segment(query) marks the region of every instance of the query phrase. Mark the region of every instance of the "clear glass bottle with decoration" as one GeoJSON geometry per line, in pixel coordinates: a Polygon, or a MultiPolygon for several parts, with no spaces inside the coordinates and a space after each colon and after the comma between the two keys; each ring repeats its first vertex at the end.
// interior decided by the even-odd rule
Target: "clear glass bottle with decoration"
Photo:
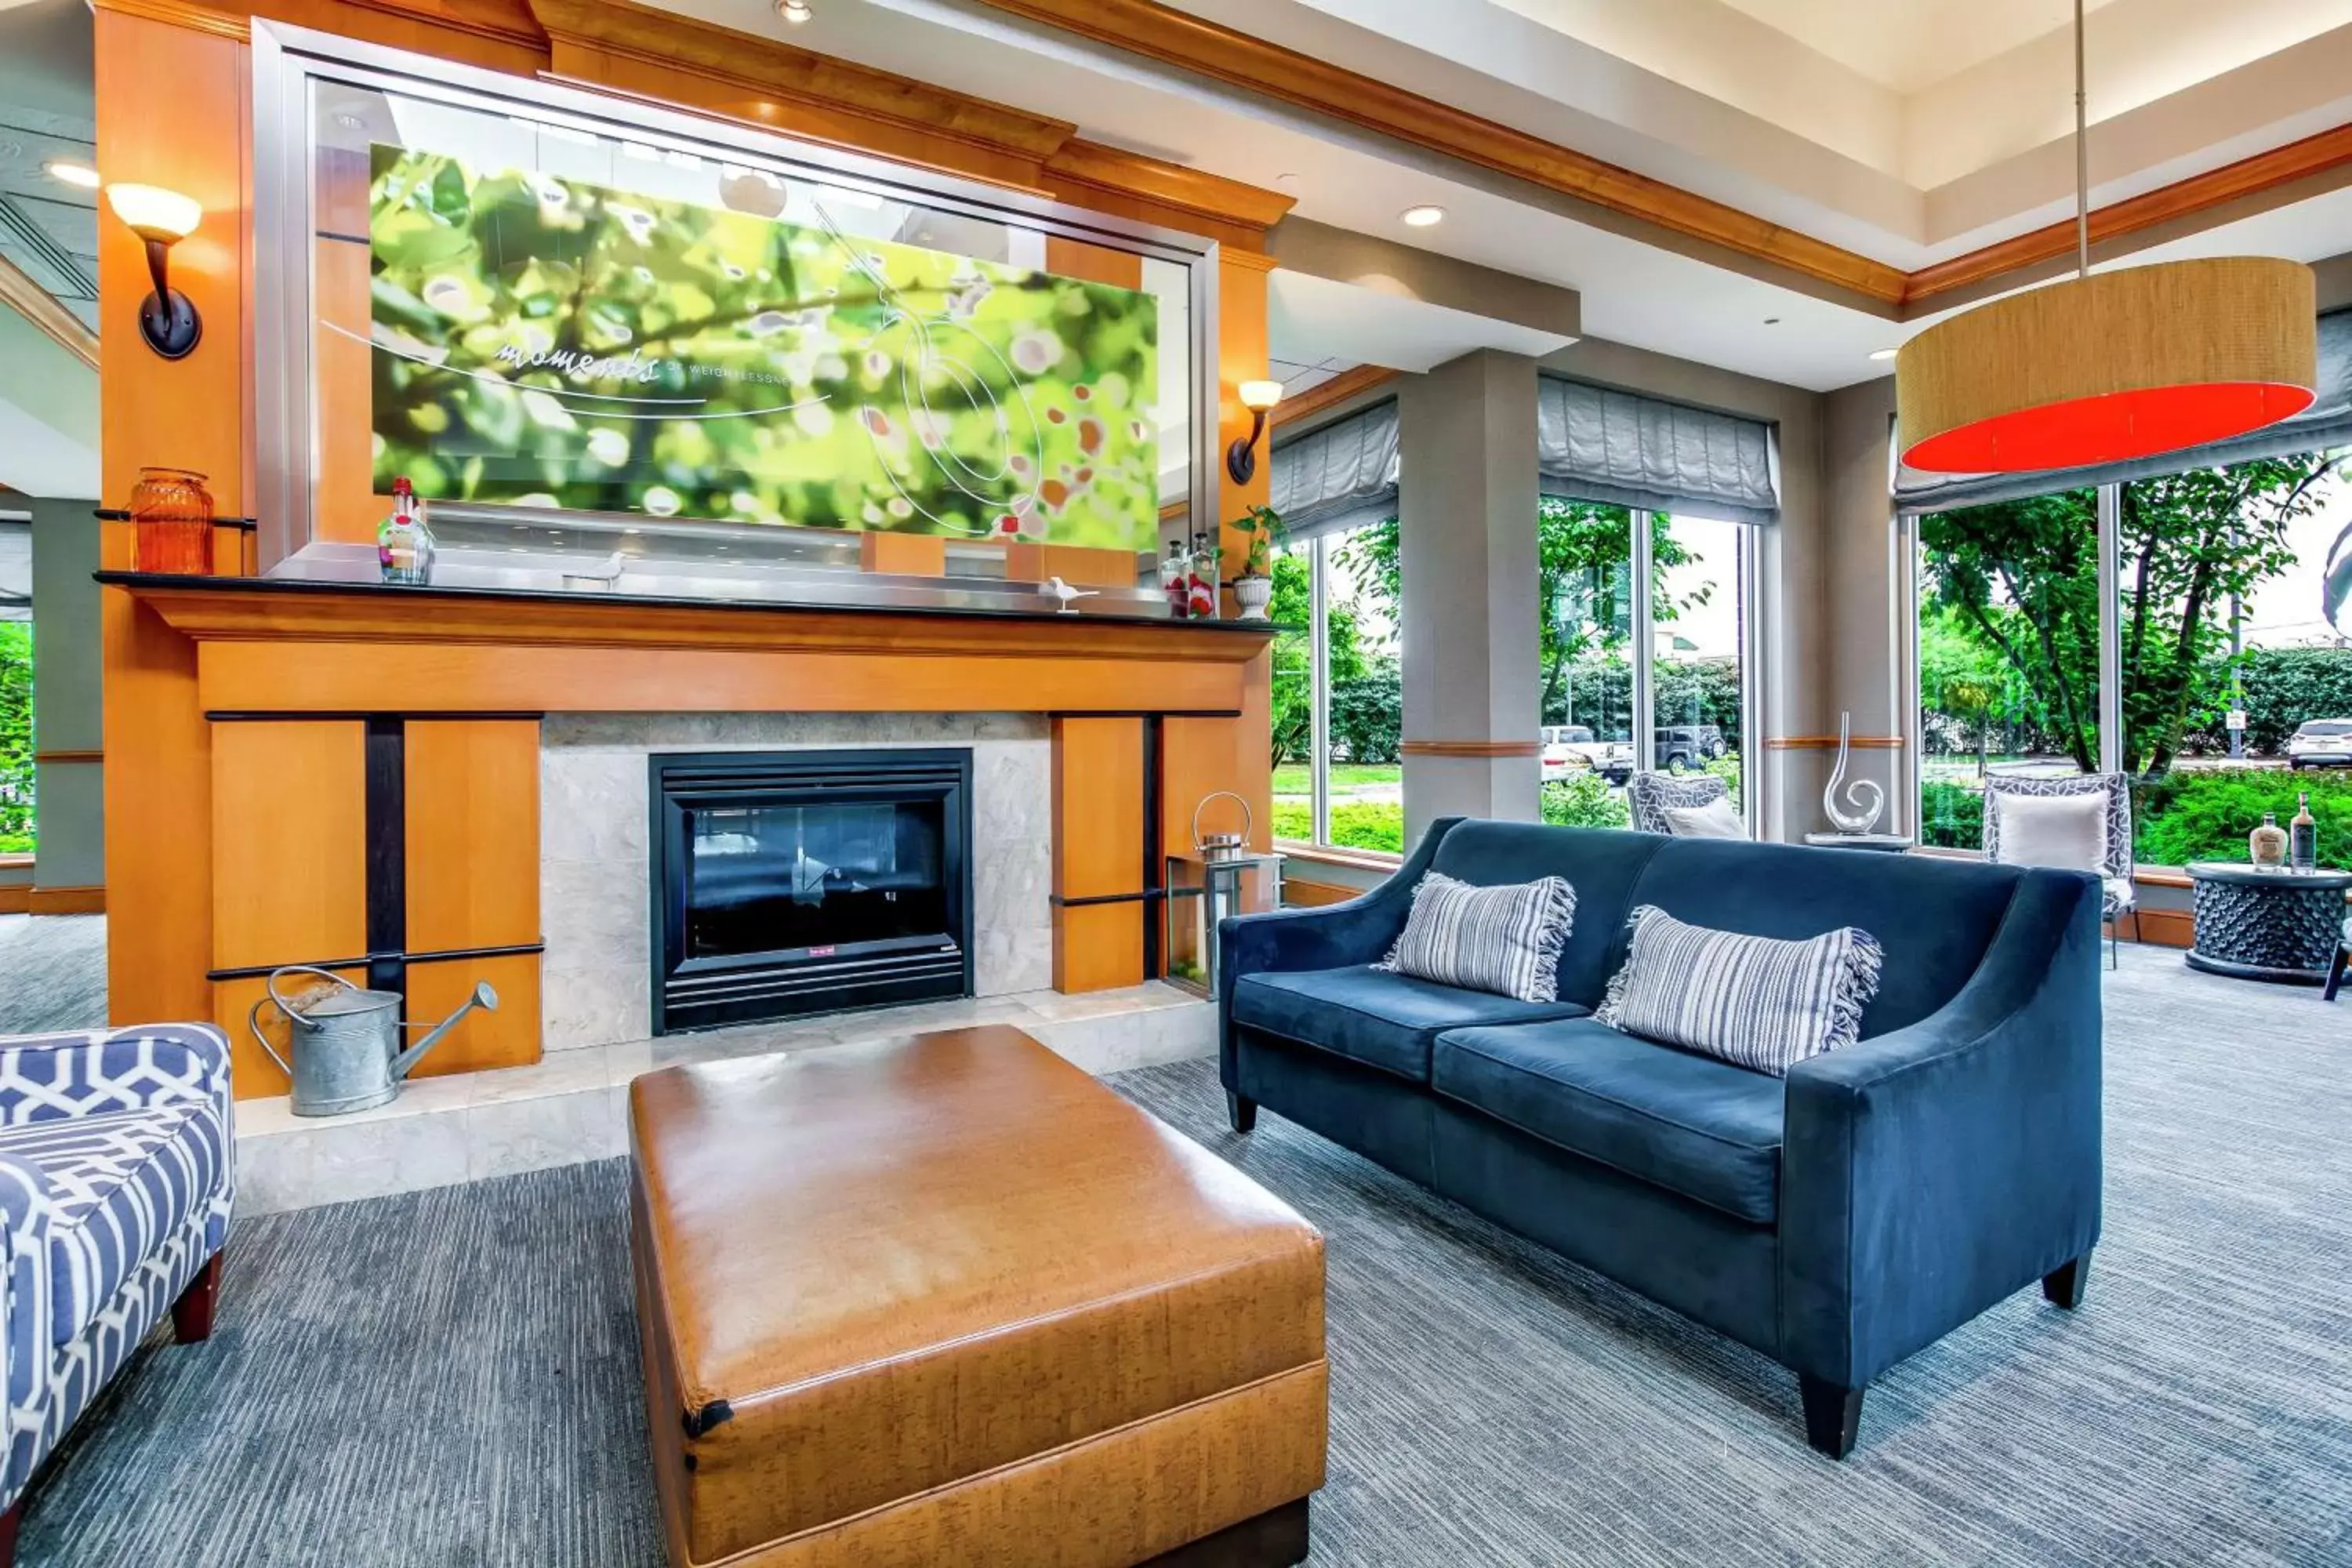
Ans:
{"type": "Polygon", "coordinates": [[[425,512],[425,502],[415,495],[410,481],[404,476],[394,479],[393,512],[378,529],[377,546],[383,582],[391,585],[424,585],[429,583],[435,543],[425,512]]]}

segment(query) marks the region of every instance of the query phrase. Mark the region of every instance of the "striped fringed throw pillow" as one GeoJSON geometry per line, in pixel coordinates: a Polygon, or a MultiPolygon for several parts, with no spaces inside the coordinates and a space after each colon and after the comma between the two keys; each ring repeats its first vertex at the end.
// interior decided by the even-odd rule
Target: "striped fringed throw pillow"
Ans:
{"type": "Polygon", "coordinates": [[[1690,1049],[1780,1078],[1798,1061],[1855,1042],[1862,1016],[1879,987],[1883,950],[1870,934],[1850,926],[1801,942],[1716,931],[1682,922],[1652,906],[1641,906],[1630,917],[1628,953],[1595,1014],[1597,1021],[1635,1036],[1690,1049]]]}
{"type": "Polygon", "coordinates": [[[1378,969],[1438,983],[1508,995],[1526,1002],[1556,1001],[1557,968],[1572,923],[1576,895],[1565,879],[1551,876],[1528,883],[1480,887],[1432,870],[1415,887],[1405,929],[1378,969]]]}

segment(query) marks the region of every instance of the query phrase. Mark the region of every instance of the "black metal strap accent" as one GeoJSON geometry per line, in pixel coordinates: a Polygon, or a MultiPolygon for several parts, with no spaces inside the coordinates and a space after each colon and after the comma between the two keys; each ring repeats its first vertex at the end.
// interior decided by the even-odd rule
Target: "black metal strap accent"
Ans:
{"type": "MultiPolygon", "coordinates": [[[[1154,713],[1142,717],[1143,818],[1142,822],[1143,888],[1149,902],[1150,895],[1164,892],[1165,876],[1164,833],[1164,794],[1165,715],[1154,713]]],[[[1147,908],[1144,920],[1143,944],[1143,971],[1146,980],[1160,978],[1164,969],[1162,922],[1147,908]]]]}
{"type": "Polygon", "coordinates": [[[398,716],[374,715],[365,721],[364,816],[366,936],[371,956],[368,967],[370,987],[406,994],[405,868],[405,725],[398,716]]]}
{"type": "Polygon", "coordinates": [[[713,1400],[698,1409],[682,1412],[682,1422],[686,1436],[689,1439],[698,1438],[731,1418],[734,1413],[730,1403],[724,1398],[713,1400]]]}
{"type": "Polygon", "coordinates": [[[1050,719],[1065,718],[1076,719],[1141,718],[1148,721],[1172,718],[1213,719],[1237,719],[1243,716],[1238,710],[1186,709],[1087,710],[1055,710],[1045,716],[1050,719]]]}
{"type": "Polygon", "coordinates": [[[1049,895],[1049,901],[1054,907],[1076,908],[1123,903],[1157,901],[1170,896],[1166,889],[1151,888],[1133,892],[1077,896],[1049,895]]]}
{"type": "Polygon", "coordinates": [[[533,711],[409,710],[207,710],[204,716],[210,722],[283,722],[397,721],[541,721],[545,713],[533,711]]]}
{"type": "MultiPolygon", "coordinates": [[[[232,528],[249,532],[257,531],[257,520],[250,517],[223,517],[216,516],[206,520],[212,526],[232,528]]],[[[124,509],[98,509],[93,515],[100,520],[110,521],[135,521],[134,514],[124,509]]]]}
{"type": "MultiPolygon", "coordinates": [[[[423,952],[373,952],[343,958],[301,961],[304,966],[332,970],[368,968],[379,963],[395,962],[410,966],[438,963],[539,954],[544,952],[543,942],[534,942],[423,952]]],[[[219,982],[264,977],[287,964],[262,964],[215,969],[206,972],[207,982],[219,982]]]]}

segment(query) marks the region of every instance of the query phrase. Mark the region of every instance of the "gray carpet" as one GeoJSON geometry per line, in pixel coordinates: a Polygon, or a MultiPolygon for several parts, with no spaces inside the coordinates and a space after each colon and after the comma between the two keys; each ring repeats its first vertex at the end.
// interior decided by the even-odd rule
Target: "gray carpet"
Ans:
{"type": "Polygon", "coordinates": [[[105,916],[34,916],[0,914],[0,1035],[101,1027],[107,1023],[105,916]]]}
{"type": "MultiPolygon", "coordinates": [[[[1329,1236],[1333,1418],[1330,1483],[1316,1502],[1317,1565],[2352,1563],[2352,1005],[2187,973],[2171,953],[2129,952],[2110,993],[2108,1226],[2084,1310],[2071,1317],[2023,1294],[1887,1375],[1872,1393],[1856,1456],[1833,1465],[1801,1446],[1790,1379],[1772,1365],[1270,1116],[1249,1140],[1229,1136],[1209,1063],[1181,1063],[1112,1081],[1293,1201],[1329,1236]]],[[[625,1257],[622,1165],[613,1163],[247,1223],[238,1232],[219,1332],[207,1347],[147,1349],[28,1500],[23,1562],[151,1568],[197,1563],[645,1565],[660,1561],[649,1505],[625,1257]]]]}

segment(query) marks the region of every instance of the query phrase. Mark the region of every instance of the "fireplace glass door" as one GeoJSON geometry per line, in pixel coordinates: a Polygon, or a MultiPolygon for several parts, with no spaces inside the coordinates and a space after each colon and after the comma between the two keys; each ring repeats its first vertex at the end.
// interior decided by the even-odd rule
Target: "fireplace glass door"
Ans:
{"type": "Polygon", "coordinates": [[[971,994],[969,751],[876,750],[659,755],[651,758],[654,1024],[658,1033],[971,994]]]}
{"type": "Polygon", "coordinates": [[[689,808],[686,951],[691,958],[730,957],[775,952],[818,952],[863,944],[934,938],[948,928],[945,829],[941,802],[935,800],[845,804],[722,805],[689,808]]]}

